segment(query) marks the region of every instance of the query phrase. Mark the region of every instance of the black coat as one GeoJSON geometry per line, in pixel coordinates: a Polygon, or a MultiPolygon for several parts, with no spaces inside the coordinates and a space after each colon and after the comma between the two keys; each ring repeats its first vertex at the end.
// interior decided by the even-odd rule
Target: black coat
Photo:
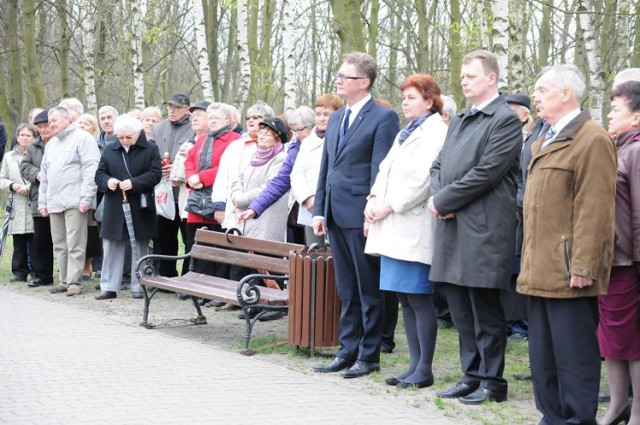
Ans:
{"type": "Polygon", "coordinates": [[[455,218],[448,220],[437,220],[435,228],[434,255],[430,272],[430,280],[438,282],[447,282],[468,287],[509,289],[515,243],[517,177],[520,151],[522,146],[522,127],[517,115],[506,103],[505,98],[501,96],[473,115],[469,109],[458,114],[451,123],[441,152],[431,169],[431,187],[435,209],[442,215],[455,212],[455,218]]]}
{"type": "Polygon", "coordinates": [[[100,234],[102,238],[114,240],[128,240],[129,238],[122,206],[122,191],[118,189],[114,191],[108,189],[108,179],[113,178],[123,181],[130,178],[124,163],[123,156],[126,158],[132,182],[133,189],[126,193],[131,209],[136,240],[153,239],[156,235],[156,217],[154,197],[154,187],[161,181],[161,159],[157,145],[147,141],[143,131],[135,144],[131,147],[128,154],[118,141],[107,144],[103,152],[96,174],[95,180],[98,187],[105,193],[103,219],[100,234]],[[140,210],[140,196],[143,192],[148,194],[149,209],[140,210]]]}

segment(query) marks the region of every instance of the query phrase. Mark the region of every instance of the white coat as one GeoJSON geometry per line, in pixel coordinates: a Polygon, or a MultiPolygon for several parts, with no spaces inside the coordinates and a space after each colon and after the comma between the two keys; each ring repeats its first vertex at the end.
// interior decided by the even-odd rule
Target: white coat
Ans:
{"type": "Polygon", "coordinates": [[[302,141],[298,154],[290,175],[291,189],[296,201],[302,206],[305,200],[315,195],[319,176],[322,157],[322,150],[324,142],[324,138],[318,137],[314,128],[309,136],[302,141]]]}
{"type": "Polygon", "coordinates": [[[373,255],[382,255],[401,260],[430,264],[433,256],[433,243],[435,220],[431,215],[427,207],[427,201],[430,195],[429,183],[431,165],[437,157],[443,145],[448,128],[439,113],[434,113],[415,129],[401,146],[398,142],[398,136],[389,152],[380,165],[378,174],[369,196],[375,196],[379,203],[388,202],[393,210],[388,216],[370,226],[365,249],[365,253],[373,255]]]}
{"type": "MultiPolygon", "coordinates": [[[[8,231],[9,234],[26,234],[34,232],[32,215],[31,202],[28,196],[23,196],[13,192],[13,209],[8,231]]],[[[30,187],[31,183],[22,178],[19,169],[19,165],[25,154],[21,154],[17,148],[5,154],[0,171],[0,190],[10,192],[10,184],[17,183],[30,187]]]]}

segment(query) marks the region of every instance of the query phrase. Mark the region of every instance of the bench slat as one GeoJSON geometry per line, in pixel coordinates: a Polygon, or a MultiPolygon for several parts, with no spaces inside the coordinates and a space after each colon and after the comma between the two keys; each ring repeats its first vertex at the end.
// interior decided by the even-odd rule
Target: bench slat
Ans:
{"type": "MultiPolygon", "coordinates": [[[[147,287],[153,287],[172,291],[203,298],[226,302],[235,305],[240,305],[236,296],[237,282],[225,279],[197,273],[189,273],[181,277],[176,277],[170,278],[159,276],[147,276],[140,279],[141,284],[147,287]]],[[[259,287],[261,294],[259,304],[268,305],[288,305],[288,292],[265,287],[259,287]]]]}
{"type": "Polygon", "coordinates": [[[233,251],[222,248],[194,244],[191,250],[190,257],[197,259],[216,262],[262,270],[265,270],[279,274],[288,274],[289,270],[289,260],[285,258],[280,258],[270,257],[253,253],[254,254],[238,251],[233,251]]]}
{"type": "Polygon", "coordinates": [[[260,240],[242,236],[233,235],[229,234],[228,236],[231,243],[227,240],[227,234],[218,232],[201,229],[197,229],[195,237],[195,242],[223,247],[228,249],[232,249],[244,251],[251,251],[255,253],[280,257],[287,257],[291,250],[301,251],[304,247],[303,245],[281,242],[260,240]]]}

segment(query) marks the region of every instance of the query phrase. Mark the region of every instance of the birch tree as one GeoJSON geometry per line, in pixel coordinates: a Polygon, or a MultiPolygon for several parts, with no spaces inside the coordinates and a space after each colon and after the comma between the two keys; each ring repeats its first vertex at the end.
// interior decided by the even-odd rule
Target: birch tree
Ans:
{"type": "Polygon", "coordinates": [[[195,25],[194,30],[197,52],[197,57],[200,81],[200,85],[205,99],[213,100],[213,93],[209,63],[207,48],[207,44],[204,12],[201,0],[192,0],[192,8],[195,25]]]}
{"type": "Polygon", "coordinates": [[[297,106],[296,103],[297,98],[296,89],[296,60],[295,55],[296,51],[294,30],[295,18],[295,1],[283,0],[283,26],[284,30],[283,35],[284,67],[284,110],[285,114],[291,113],[297,106]]]}
{"type": "Polygon", "coordinates": [[[237,90],[235,98],[235,104],[241,113],[245,112],[247,98],[249,93],[249,87],[251,80],[251,68],[248,43],[248,7],[247,0],[238,0],[237,3],[237,49],[240,68],[237,83],[237,90]]]}
{"type": "Polygon", "coordinates": [[[97,114],[97,99],[95,85],[95,52],[94,48],[95,40],[94,34],[95,28],[95,15],[90,12],[90,0],[80,0],[79,5],[79,13],[78,17],[81,25],[81,42],[82,56],[84,57],[83,76],[83,83],[85,99],[85,108],[89,113],[97,114]]]}
{"type": "Polygon", "coordinates": [[[25,65],[33,101],[35,105],[40,106],[44,105],[44,91],[42,83],[41,70],[40,63],[38,59],[35,36],[36,34],[35,21],[36,23],[34,0],[23,0],[23,27],[24,37],[25,65]]]}
{"type": "Polygon", "coordinates": [[[526,36],[526,29],[527,13],[525,3],[521,0],[509,0],[509,31],[508,68],[509,72],[508,77],[508,86],[511,93],[524,92],[524,75],[523,64],[524,50],[523,41],[526,36]]]}
{"type": "Polygon", "coordinates": [[[132,27],[131,32],[131,56],[133,73],[134,97],[134,103],[136,107],[145,108],[145,94],[142,46],[142,36],[144,33],[144,24],[142,20],[141,0],[130,0],[131,16],[132,27]]]}
{"type": "Polygon", "coordinates": [[[603,79],[601,71],[602,66],[599,48],[596,43],[593,14],[589,13],[585,4],[585,0],[580,0],[577,11],[583,37],[589,76],[589,88],[588,105],[593,119],[598,122],[602,122],[603,116],[604,79],[603,79]]]}
{"type": "Polygon", "coordinates": [[[497,0],[494,4],[492,13],[494,17],[493,22],[492,36],[493,44],[493,52],[496,54],[499,67],[499,76],[498,87],[502,92],[508,88],[507,79],[508,53],[509,47],[509,41],[508,0],[497,0]]]}

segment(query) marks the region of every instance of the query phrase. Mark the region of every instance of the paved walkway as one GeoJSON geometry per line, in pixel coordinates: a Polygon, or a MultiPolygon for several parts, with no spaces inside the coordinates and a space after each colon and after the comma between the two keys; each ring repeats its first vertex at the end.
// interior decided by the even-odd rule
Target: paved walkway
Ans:
{"type": "Polygon", "coordinates": [[[306,375],[249,357],[117,322],[108,318],[54,303],[0,289],[0,424],[194,424],[199,423],[268,424],[373,424],[377,423],[451,425],[456,422],[406,405],[401,401],[387,400],[344,387],[315,375],[306,375]],[[178,363],[186,362],[191,368],[178,367],[178,363]]]}

